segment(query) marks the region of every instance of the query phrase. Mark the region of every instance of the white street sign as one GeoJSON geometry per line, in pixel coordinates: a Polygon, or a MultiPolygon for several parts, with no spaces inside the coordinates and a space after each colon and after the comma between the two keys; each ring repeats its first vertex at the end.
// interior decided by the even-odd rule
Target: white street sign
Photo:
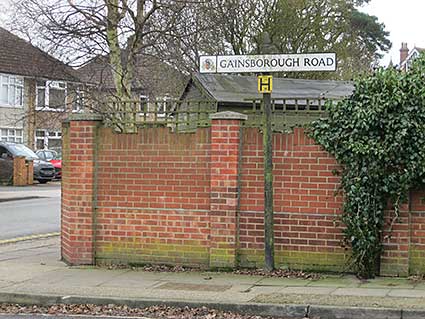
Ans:
{"type": "Polygon", "coordinates": [[[268,55],[246,55],[212,56],[200,56],[200,73],[249,73],[272,72],[290,72],[313,71],[335,71],[337,66],[336,53],[316,53],[312,54],[290,54],[268,55]]]}

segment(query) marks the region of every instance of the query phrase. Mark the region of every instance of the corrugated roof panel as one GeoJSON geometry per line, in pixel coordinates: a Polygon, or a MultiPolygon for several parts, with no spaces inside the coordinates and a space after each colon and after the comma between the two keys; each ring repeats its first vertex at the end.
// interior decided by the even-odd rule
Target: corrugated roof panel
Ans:
{"type": "MultiPolygon", "coordinates": [[[[278,78],[274,77],[273,82],[273,89],[272,98],[279,98],[303,97],[332,98],[342,98],[351,95],[354,87],[351,82],[343,81],[315,80],[278,78]]],[[[257,76],[247,76],[220,74],[196,74],[195,77],[212,96],[219,102],[224,102],[241,103],[249,99],[259,98],[260,96],[257,92],[257,76]]]]}

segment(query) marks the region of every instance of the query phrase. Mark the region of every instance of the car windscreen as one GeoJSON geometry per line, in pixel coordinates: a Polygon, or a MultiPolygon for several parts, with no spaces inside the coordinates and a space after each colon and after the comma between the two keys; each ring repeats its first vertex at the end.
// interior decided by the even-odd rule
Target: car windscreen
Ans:
{"type": "Polygon", "coordinates": [[[38,159],[38,156],[30,149],[24,145],[20,144],[14,144],[8,146],[14,156],[24,156],[28,159],[38,159]]]}

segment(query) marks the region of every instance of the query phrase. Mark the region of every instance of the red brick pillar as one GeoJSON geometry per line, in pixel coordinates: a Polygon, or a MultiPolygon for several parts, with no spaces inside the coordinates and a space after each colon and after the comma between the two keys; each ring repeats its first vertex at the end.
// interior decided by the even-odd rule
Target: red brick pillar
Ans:
{"type": "Polygon", "coordinates": [[[239,113],[227,111],[229,112],[222,112],[211,115],[212,122],[211,131],[211,172],[210,217],[210,267],[235,267],[237,263],[237,257],[238,220],[237,216],[239,193],[238,177],[240,166],[239,159],[241,131],[241,127],[242,121],[247,119],[247,116],[239,113]]]}
{"type": "Polygon", "coordinates": [[[97,134],[97,129],[102,120],[101,116],[94,114],[73,114],[66,123],[63,124],[63,142],[62,183],[61,232],[61,251],[62,259],[66,262],[73,265],[94,264],[94,227],[95,197],[96,182],[95,177],[96,148],[97,142],[96,138],[97,134]]]}
{"type": "Polygon", "coordinates": [[[13,185],[16,186],[23,186],[27,185],[27,173],[26,160],[24,156],[15,156],[13,160],[13,185]]]}

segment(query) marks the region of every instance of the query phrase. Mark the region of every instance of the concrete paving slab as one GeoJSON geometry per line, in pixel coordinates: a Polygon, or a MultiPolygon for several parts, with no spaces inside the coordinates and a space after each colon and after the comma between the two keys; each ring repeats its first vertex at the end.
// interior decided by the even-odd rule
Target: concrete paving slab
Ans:
{"type": "Polygon", "coordinates": [[[211,276],[212,283],[213,282],[226,282],[230,284],[256,284],[260,282],[260,281],[264,279],[264,277],[260,276],[250,276],[234,274],[227,274],[217,273],[211,276]]]}
{"type": "Polygon", "coordinates": [[[221,301],[226,300],[234,302],[234,303],[247,302],[252,299],[252,295],[248,293],[237,293],[231,289],[223,291],[218,292],[202,291],[180,291],[176,290],[156,289],[152,289],[144,293],[144,295],[150,298],[159,298],[163,300],[196,300],[213,302],[217,302],[221,301]]]}
{"type": "Polygon", "coordinates": [[[254,294],[256,293],[252,291],[252,288],[255,286],[248,284],[235,284],[237,285],[232,285],[230,289],[227,292],[231,293],[232,292],[244,294],[254,294]]]}
{"type": "Polygon", "coordinates": [[[69,272],[69,270],[65,267],[57,269],[51,271],[32,278],[27,281],[28,284],[41,285],[68,285],[68,281],[73,282],[68,286],[74,286],[74,285],[86,287],[87,286],[95,286],[100,282],[106,279],[104,278],[98,278],[98,276],[91,274],[93,277],[93,281],[87,281],[88,274],[86,275],[80,276],[80,273],[73,272],[69,272]]]}
{"type": "Polygon", "coordinates": [[[344,296],[355,296],[374,297],[385,297],[390,291],[390,289],[373,288],[338,288],[332,292],[331,295],[344,296]]]}
{"type": "MultiPolygon", "coordinates": [[[[408,309],[424,309],[424,304],[421,302],[417,303],[419,299],[415,298],[390,297],[352,296],[322,295],[310,295],[284,294],[276,293],[274,294],[268,294],[258,295],[250,301],[255,303],[278,304],[303,304],[307,303],[310,305],[320,305],[346,307],[373,308],[385,308],[408,309]]],[[[326,317],[322,319],[330,319],[326,317]]]]}
{"type": "Polygon", "coordinates": [[[19,259],[21,257],[20,255],[13,252],[9,252],[11,253],[4,253],[0,254],[0,264],[3,261],[9,261],[13,259],[19,259]]]}
{"type": "MultiPolygon", "coordinates": [[[[59,269],[61,270],[56,272],[59,280],[55,282],[61,286],[68,287],[72,287],[76,286],[83,287],[94,287],[99,286],[113,279],[118,276],[123,274],[129,270],[116,270],[112,271],[97,269],[88,269],[84,270],[78,269],[59,269]]],[[[35,279],[38,281],[44,278],[39,278],[35,279]]]]}
{"type": "Polygon", "coordinates": [[[165,282],[162,280],[163,276],[161,274],[144,272],[132,271],[128,271],[119,276],[115,276],[109,280],[106,281],[99,286],[104,287],[118,287],[139,288],[152,288],[165,282]]]}
{"type": "Polygon", "coordinates": [[[249,292],[253,294],[253,298],[255,298],[256,295],[267,294],[272,294],[279,293],[286,287],[282,286],[267,286],[255,285],[250,287],[250,291],[249,292]]]}
{"type": "Polygon", "coordinates": [[[316,294],[329,295],[338,288],[332,287],[284,287],[280,292],[280,293],[285,294],[303,294],[307,295],[312,294],[316,294]]]}
{"type": "Polygon", "coordinates": [[[43,239],[23,241],[17,243],[0,245],[0,253],[14,251],[20,251],[25,250],[36,247],[42,247],[46,249],[52,249],[58,252],[59,254],[60,250],[59,248],[60,244],[60,237],[58,236],[54,236],[56,237],[52,237],[43,239]]]}
{"type": "Polygon", "coordinates": [[[361,282],[360,287],[361,288],[408,288],[412,289],[415,287],[415,283],[411,281],[406,278],[374,278],[376,279],[361,282]]]}
{"type": "MultiPolygon", "coordinates": [[[[388,294],[388,296],[393,297],[398,297],[417,298],[425,298],[425,290],[402,289],[401,289],[392,289],[388,294]]],[[[425,305],[425,299],[423,299],[422,302],[424,302],[424,307],[425,305]]]]}
{"type": "Polygon", "coordinates": [[[28,251],[23,251],[25,252],[13,252],[13,254],[19,257],[22,262],[29,263],[37,263],[49,260],[56,260],[54,261],[60,260],[60,254],[59,256],[57,252],[44,251],[40,251],[34,252],[32,253],[28,251]]]}
{"type": "Polygon", "coordinates": [[[266,278],[262,279],[256,283],[257,285],[270,286],[291,286],[300,287],[309,285],[311,282],[311,280],[299,279],[278,278],[266,278]]]}
{"type": "Polygon", "coordinates": [[[90,296],[119,298],[125,296],[129,298],[137,298],[148,297],[144,289],[139,289],[119,287],[89,287],[71,286],[67,287],[56,284],[50,284],[48,285],[39,283],[35,284],[28,282],[20,283],[9,287],[1,288],[1,292],[5,293],[24,294],[34,294],[35,292],[39,295],[62,296],[81,296],[86,297],[90,296]]]}
{"type": "Polygon", "coordinates": [[[208,277],[208,276],[212,277],[212,280],[216,281],[220,281],[232,283],[236,283],[251,284],[258,283],[259,281],[264,279],[266,277],[254,275],[242,275],[230,273],[220,272],[203,272],[204,275],[208,277]]]}
{"type": "Polygon", "coordinates": [[[181,291],[198,291],[219,292],[223,292],[231,288],[233,286],[229,285],[220,285],[204,284],[182,283],[170,282],[166,282],[154,288],[155,289],[163,289],[181,291]]]}
{"type": "Polygon", "coordinates": [[[414,289],[421,290],[425,290],[425,282],[423,281],[418,281],[420,282],[415,282],[415,286],[414,289]]]}
{"type": "Polygon", "coordinates": [[[197,283],[199,284],[204,283],[219,285],[222,284],[232,284],[236,283],[241,284],[255,284],[262,280],[262,277],[256,276],[245,276],[234,274],[225,273],[203,272],[189,272],[185,273],[166,273],[163,280],[170,281],[197,283]]]}
{"type": "Polygon", "coordinates": [[[14,284],[14,282],[6,280],[0,280],[0,288],[6,287],[10,286],[14,284]]]}
{"type": "Polygon", "coordinates": [[[28,265],[24,264],[14,263],[5,264],[5,262],[0,263],[0,270],[1,278],[7,278],[8,281],[17,282],[21,282],[30,280],[45,273],[58,269],[58,267],[43,265],[32,264],[28,265]]]}
{"type": "Polygon", "coordinates": [[[312,287],[337,287],[335,288],[344,287],[359,287],[360,283],[360,281],[356,278],[352,276],[329,276],[331,277],[326,277],[316,280],[310,281],[307,285],[307,286],[312,287]]]}

